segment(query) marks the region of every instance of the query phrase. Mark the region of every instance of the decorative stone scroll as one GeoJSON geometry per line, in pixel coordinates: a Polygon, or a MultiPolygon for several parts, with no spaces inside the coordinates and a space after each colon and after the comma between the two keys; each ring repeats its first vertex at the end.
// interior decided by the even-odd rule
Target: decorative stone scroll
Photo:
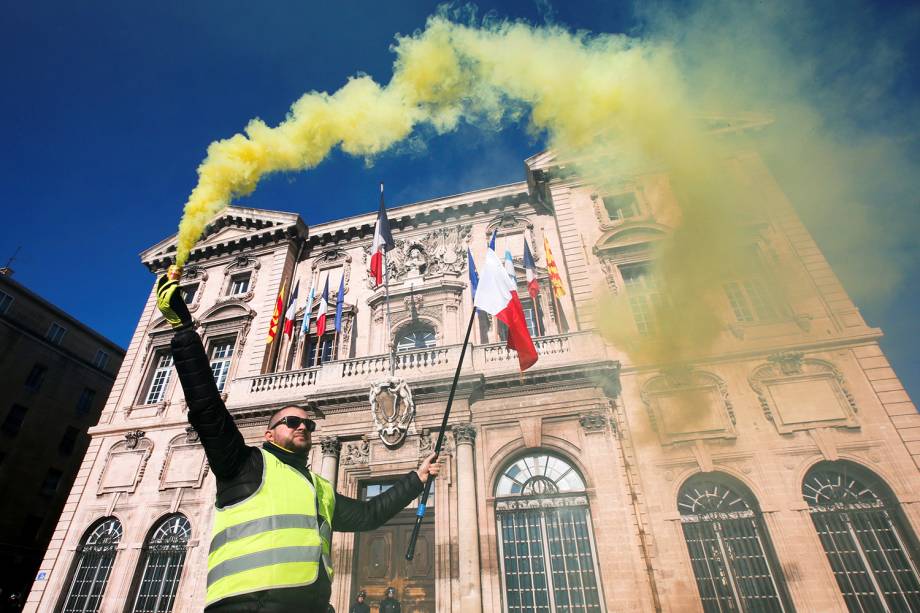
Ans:
{"type": "Polygon", "coordinates": [[[733,407],[726,384],[715,374],[686,367],[668,369],[646,381],[640,392],[640,396],[645,404],[651,425],[658,434],[662,444],[667,444],[711,438],[735,438],[734,424],[736,420],[733,407]]]}
{"type": "Polygon", "coordinates": [[[824,360],[805,357],[803,353],[788,352],[770,355],[765,363],[756,368],[748,379],[758,398],[764,415],[782,433],[826,427],[858,427],[855,417],[858,408],[842,374],[832,363],[824,360]]]}
{"type": "Polygon", "coordinates": [[[389,447],[399,446],[404,440],[410,424],[415,416],[415,407],[411,392],[406,381],[398,377],[389,377],[371,386],[369,396],[370,404],[376,430],[381,440],[389,447]]]}

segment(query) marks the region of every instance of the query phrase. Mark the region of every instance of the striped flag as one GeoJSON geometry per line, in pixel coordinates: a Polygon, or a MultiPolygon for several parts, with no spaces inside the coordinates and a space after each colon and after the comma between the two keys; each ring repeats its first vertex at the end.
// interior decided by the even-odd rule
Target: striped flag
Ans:
{"type": "Polygon", "coordinates": [[[547,239],[544,236],[544,246],[547,265],[548,274],[553,293],[556,298],[560,298],[566,294],[560,275],[547,239]]]}
{"type": "Polygon", "coordinates": [[[286,336],[290,339],[293,333],[294,323],[294,319],[296,314],[299,285],[299,280],[290,296],[288,308],[285,313],[285,320],[283,329],[286,336]]]}
{"type": "Polygon", "coordinates": [[[517,281],[516,276],[513,260],[510,250],[506,247],[503,264],[504,264],[504,268],[512,282],[516,286],[517,281]]]}
{"type": "Polygon", "coordinates": [[[307,299],[304,305],[304,315],[300,330],[300,335],[302,339],[307,337],[312,316],[312,305],[315,295],[315,286],[311,281],[311,284],[307,299]]]}
{"type": "Polygon", "coordinates": [[[536,274],[536,269],[532,254],[529,248],[528,240],[525,237],[524,242],[524,265],[526,273],[527,286],[528,292],[532,299],[535,300],[539,291],[539,286],[536,274]]]}
{"type": "Polygon", "coordinates": [[[327,276],[322,294],[320,300],[318,311],[317,324],[317,336],[320,340],[325,332],[328,306],[328,276],[327,276]]]}
{"type": "Polygon", "coordinates": [[[283,283],[282,286],[277,297],[274,311],[270,323],[266,344],[271,344],[276,337],[279,321],[282,316],[284,308],[284,302],[285,286],[283,283]]]}
{"type": "Polygon", "coordinates": [[[336,302],[334,328],[337,333],[341,332],[343,308],[344,304],[344,273],[340,280],[340,285],[337,293],[336,302]]]}
{"type": "Polygon", "coordinates": [[[370,273],[375,282],[375,286],[379,286],[382,283],[384,274],[384,254],[395,246],[386,212],[384,201],[383,182],[380,185],[380,203],[371,250],[370,269],[370,273]]]}
{"type": "Polygon", "coordinates": [[[474,260],[469,247],[468,248],[468,262],[471,291],[473,298],[475,298],[476,290],[478,285],[479,279],[476,269],[474,260]]]}

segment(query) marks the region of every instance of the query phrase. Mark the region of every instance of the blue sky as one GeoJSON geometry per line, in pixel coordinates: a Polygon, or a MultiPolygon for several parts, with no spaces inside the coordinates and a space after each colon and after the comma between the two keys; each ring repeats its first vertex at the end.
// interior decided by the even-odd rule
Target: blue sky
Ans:
{"type": "MultiPolygon", "coordinates": [[[[148,2],[87,0],[73,3],[34,0],[6,4],[0,26],[0,112],[5,120],[0,182],[2,186],[4,222],[0,231],[0,265],[21,245],[14,267],[16,279],[118,343],[126,346],[153,278],[139,262],[138,252],[173,233],[208,143],[240,131],[250,118],[258,116],[273,125],[282,119],[290,104],[308,90],[336,91],[349,76],[361,71],[384,83],[389,80],[393,56],[389,49],[395,35],[421,29],[437,4],[429,2],[322,2],[213,0],[148,2]]],[[[372,167],[337,152],[312,172],[271,177],[246,201],[254,206],[297,212],[310,224],[375,209],[377,181],[386,180],[389,203],[395,205],[523,179],[523,159],[539,151],[543,143],[516,125],[496,133],[467,128],[429,141],[426,155],[385,155],[372,167]]],[[[914,345],[920,333],[916,318],[920,268],[915,249],[906,249],[902,264],[905,277],[893,293],[874,304],[860,304],[867,320],[887,333],[883,346],[909,390],[920,391],[920,359],[914,345]]],[[[600,0],[540,1],[476,2],[479,12],[602,32],[642,33],[643,24],[629,4],[600,0]]],[[[918,59],[913,59],[887,91],[915,106],[918,59]]],[[[883,11],[896,19],[906,9],[890,3],[883,11]]],[[[817,239],[834,234],[831,227],[811,227],[817,239]]],[[[846,253],[829,253],[832,265],[846,253]]]]}

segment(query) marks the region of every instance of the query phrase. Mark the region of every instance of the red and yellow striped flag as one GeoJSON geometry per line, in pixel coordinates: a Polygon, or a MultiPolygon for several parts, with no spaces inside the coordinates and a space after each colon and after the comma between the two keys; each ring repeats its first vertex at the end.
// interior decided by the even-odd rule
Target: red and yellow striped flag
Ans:
{"type": "Polygon", "coordinates": [[[560,298],[566,294],[560,275],[547,239],[544,236],[544,245],[548,274],[555,298],[560,298]]]}
{"type": "Polygon", "coordinates": [[[275,338],[278,330],[279,320],[284,310],[284,303],[285,285],[282,283],[282,287],[278,295],[274,311],[270,323],[266,344],[271,344],[275,338]]]}

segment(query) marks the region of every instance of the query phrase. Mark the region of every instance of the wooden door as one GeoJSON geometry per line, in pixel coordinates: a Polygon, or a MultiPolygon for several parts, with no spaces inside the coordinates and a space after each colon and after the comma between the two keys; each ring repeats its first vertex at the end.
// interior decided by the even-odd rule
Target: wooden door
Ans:
{"type": "Polygon", "coordinates": [[[384,598],[387,587],[391,586],[395,588],[404,613],[435,613],[434,530],[433,511],[429,509],[421,527],[413,561],[406,561],[405,554],[415,521],[415,513],[411,510],[402,511],[378,530],[356,534],[351,603],[360,589],[367,591],[367,602],[375,612],[378,604],[384,598]]]}

